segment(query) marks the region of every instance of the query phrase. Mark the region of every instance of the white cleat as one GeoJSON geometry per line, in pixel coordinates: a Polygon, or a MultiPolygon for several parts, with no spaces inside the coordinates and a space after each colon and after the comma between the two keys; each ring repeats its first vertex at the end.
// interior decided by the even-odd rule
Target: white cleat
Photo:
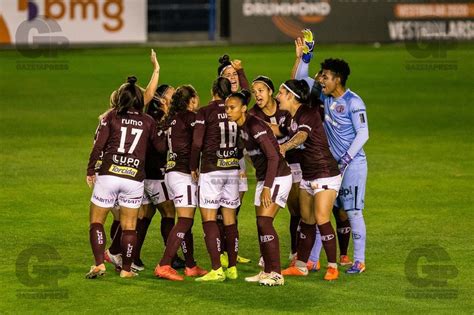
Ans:
{"type": "Polygon", "coordinates": [[[245,279],[246,282],[258,282],[262,279],[266,278],[266,277],[270,276],[270,273],[265,273],[264,271],[260,271],[258,274],[253,276],[247,277],[245,279]]]}
{"type": "Polygon", "coordinates": [[[268,276],[262,279],[260,279],[259,284],[263,286],[280,286],[284,285],[284,277],[280,274],[272,271],[268,276]]]}
{"type": "Polygon", "coordinates": [[[106,260],[110,262],[117,267],[122,268],[122,256],[121,254],[117,254],[115,255],[111,254],[109,250],[107,249],[104,254],[105,254],[106,258],[106,260]]]}

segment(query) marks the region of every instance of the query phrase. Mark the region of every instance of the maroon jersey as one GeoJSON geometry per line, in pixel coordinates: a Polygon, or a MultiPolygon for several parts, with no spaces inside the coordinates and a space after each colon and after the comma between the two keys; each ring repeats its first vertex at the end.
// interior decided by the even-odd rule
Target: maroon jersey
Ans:
{"type": "Polygon", "coordinates": [[[168,146],[168,159],[166,167],[166,172],[176,171],[188,174],[191,174],[190,164],[191,148],[193,137],[193,132],[195,121],[196,113],[189,111],[176,114],[170,119],[168,131],[167,132],[168,146]]]}
{"type": "Polygon", "coordinates": [[[306,132],[309,135],[303,145],[301,166],[302,170],[303,179],[308,180],[313,180],[319,178],[330,177],[335,176],[340,174],[336,161],[330,151],[326,134],[324,130],[318,108],[310,108],[302,104],[298,109],[293,118],[291,125],[292,136],[300,131],[306,132]]]}
{"type": "Polygon", "coordinates": [[[138,181],[143,181],[145,177],[145,158],[148,145],[153,145],[157,151],[166,151],[166,146],[165,137],[158,135],[156,124],[152,117],[144,113],[134,110],[128,110],[126,113],[119,115],[115,109],[103,118],[97,131],[96,139],[90,156],[87,171],[88,176],[94,175],[94,168],[103,151],[102,164],[99,171],[99,175],[111,175],[133,180],[138,181]]]}
{"type": "Polygon", "coordinates": [[[239,168],[239,164],[237,142],[237,123],[229,121],[225,112],[225,104],[223,100],[209,102],[209,105],[202,108],[197,112],[194,130],[190,166],[191,170],[196,170],[199,166],[199,155],[202,151],[201,164],[201,173],[206,173],[219,170],[230,170],[239,168]]]}
{"type": "MultiPolygon", "coordinates": [[[[249,113],[256,116],[269,123],[278,125],[281,132],[282,136],[277,138],[278,143],[282,144],[286,142],[290,139],[290,132],[291,116],[289,112],[284,110],[281,110],[278,105],[274,114],[269,116],[266,114],[255,104],[249,111],[249,113]]],[[[286,152],[285,158],[289,164],[301,163],[299,157],[301,153],[300,148],[296,148],[286,152]]]]}
{"type": "MultiPolygon", "coordinates": [[[[145,163],[146,179],[157,180],[164,180],[165,171],[166,167],[167,159],[167,152],[159,152],[152,146],[150,146],[147,151],[145,163]]],[[[158,130],[158,134],[165,136],[164,133],[167,127],[158,130]]]]}
{"type": "Polygon", "coordinates": [[[240,135],[243,141],[248,154],[251,158],[253,164],[256,170],[256,176],[258,181],[264,181],[264,186],[271,188],[275,177],[290,175],[291,173],[289,166],[279,151],[279,145],[270,127],[261,119],[253,115],[247,115],[245,123],[240,128],[240,135]]]}

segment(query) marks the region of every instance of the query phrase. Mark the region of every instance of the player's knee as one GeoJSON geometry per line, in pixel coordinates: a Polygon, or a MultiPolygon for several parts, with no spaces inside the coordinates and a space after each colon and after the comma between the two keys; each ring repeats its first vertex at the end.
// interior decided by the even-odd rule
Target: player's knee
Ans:
{"type": "Polygon", "coordinates": [[[347,218],[351,221],[361,218],[363,218],[363,215],[362,210],[354,210],[350,211],[346,211],[347,218]]]}

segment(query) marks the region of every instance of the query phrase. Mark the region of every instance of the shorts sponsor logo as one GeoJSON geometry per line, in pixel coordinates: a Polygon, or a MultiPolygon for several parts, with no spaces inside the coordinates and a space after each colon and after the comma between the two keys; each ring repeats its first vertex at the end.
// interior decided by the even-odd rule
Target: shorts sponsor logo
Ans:
{"type": "Polygon", "coordinates": [[[261,235],[260,238],[260,242],[263,243],[269,242],[274,240],[274,236],[272,235],[261,235]]]}
{"type": "Polygon", "coordinates": [[[238,167],[239,165],[239,160],[236,158],[229,158],[227,159],[218,159],[217,162],[217,166],[220,167],[225,168],[234,167],[238,167]]]}
{"type": "Polygon", "coordinates": [[[226,206],[234,207],[238,205],[239,203],[239,198],[232,200],[221,199],[220,202],[221,205],[226,206]]]}
{"type": "Polygon", "coordinates": [[[166,165],[166,169],[168,170],[174,168],[176,166],[176,162],[174,161],[168,161],[166,165]]]}
{"type": "Polygon", "coordinates": [[[137,169],[130,167],[122,166],[118,166],[114,164],[113,163],[109,169],[109,172],[120,175],[124,175],[134,177],[137,175],[138,171],[137,169]]]}
{"type": "Polygon", "coordinates": [[[204,204],[206,205],[210,204],[214,205],[218,205],[219,203],[219,201],[217,200],[209,199],[205,198],[204,200],[204,204]]]}
{"type": "Polygon", "coordinates": [[[107,204],[113,204],[115,202],[115,198],[103,198],[98,196],[94,194],[93,197],[93,199],[99,202],[107,204]]]}
{"type": "Polygon", "coordinates": [[[334,234],[330,234],[328,235],[321,235],[321,240],[324,241],[329,241],[333,239],[334,239],[335,235],[334,234]]]}

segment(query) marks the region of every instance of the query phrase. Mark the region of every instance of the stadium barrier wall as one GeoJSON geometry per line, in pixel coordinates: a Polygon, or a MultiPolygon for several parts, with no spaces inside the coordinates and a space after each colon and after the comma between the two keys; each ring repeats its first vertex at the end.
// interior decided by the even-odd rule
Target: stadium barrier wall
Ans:
{"type": "Polygon", "coordinates": [[[416,41],[420,39],[470,41],[474,38],[474,3],[463,0],[448,1],[439,0],[435,1],[429,0],[323,0],[232,0],[230,10],[230,39],[232,43],[287,43],[291,40],[301,35],[301,29],[310,28],[314,32],[318,42],[329,43],[352,43],[375,42],[416,41]]]}

